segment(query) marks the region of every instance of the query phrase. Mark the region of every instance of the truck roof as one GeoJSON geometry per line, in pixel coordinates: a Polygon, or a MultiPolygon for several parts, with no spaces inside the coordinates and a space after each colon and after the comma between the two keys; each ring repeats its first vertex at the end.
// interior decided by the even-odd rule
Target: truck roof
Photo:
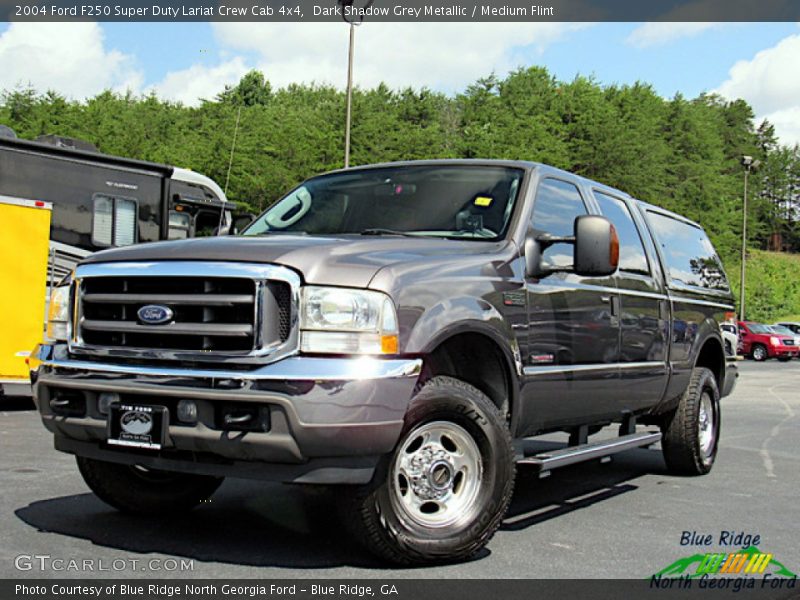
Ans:
{"type": "Polygon", "coordinates": [[[411,166],[489,166],[515,168],[527,170],[542,169],[552,173],[559,173],[572,179],[576,178],[593,186],[611,191],[626,198],[632,198],[628,193],[613,187],[565,170],[542,163],[532,161],[503,159],[489,159],[475,158],[473,159],[439,159],[396,161],[353,166],[346,169],[337,169],[318,175],[319,176],[357,170],[411,166]]]}

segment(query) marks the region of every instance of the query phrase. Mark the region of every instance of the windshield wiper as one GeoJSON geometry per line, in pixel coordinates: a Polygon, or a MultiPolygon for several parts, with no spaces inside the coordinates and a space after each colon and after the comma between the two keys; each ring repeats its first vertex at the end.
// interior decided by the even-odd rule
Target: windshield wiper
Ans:
{"type": "Polygon", "coordinates": [[[360,231],[360,235],[367,236],[371,236],[392,235],[408,237],[417,237],[417,234],[410,232],[389,229],[383,228],[371,228],[360,231]]]}

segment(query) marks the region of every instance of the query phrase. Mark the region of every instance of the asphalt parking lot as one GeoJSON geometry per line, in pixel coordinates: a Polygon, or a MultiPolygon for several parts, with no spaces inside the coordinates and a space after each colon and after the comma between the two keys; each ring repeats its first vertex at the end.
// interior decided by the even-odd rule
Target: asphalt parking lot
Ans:
{"type": "Polygon", "coordinates": [[[378,562],[347,538],[334,515],[329,492],[228,479],[210,502],[178,519],[149,519],[120,515],[93,497],[81,480],[72,457],[53,451],[51,439],[28,402],[0,404],[0,577],[82,577],[93,573],[54,570],[51,559],[92,560],[112,570],[101,573],[103,577],[284,578],[646,578],[682,557],[699,551],[716,551],[716,540],[724,530],[760,536],[760,550],[770,552],[788,568],[800,572],[799,486],[800,465],[800,360],[789,363],[741,361],[741,377],[734,395],[724,400],[720,455],[712,474],[698,479],[667,476],[658,448],[627,451],[608,464],[592,463],[565,468],[540,481],[523,468],[518,475],[514,499],[504,524],[482,554],[469,563],[430,568],[397,569],[378,562]],[[713,535],[715,542],[710,550],[680,546],[684,531],[713,535]],[[167,559],[188,559],[191,570],[163,572],[176,566],[167,559]],[[42,570],[40,559],[17,558],[49,555],[42,570]]]}

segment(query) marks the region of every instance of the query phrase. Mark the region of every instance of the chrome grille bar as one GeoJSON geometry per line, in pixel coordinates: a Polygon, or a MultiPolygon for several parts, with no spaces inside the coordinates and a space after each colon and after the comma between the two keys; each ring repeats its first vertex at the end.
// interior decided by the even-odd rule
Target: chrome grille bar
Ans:
{"type": "Polygon", "coordinates": [[[174,295],[162,294],[143,294],[89,293],[82,296],[83,302],[93,303],[124,304],[172,304],[198,306],[222,306],[238,304],[252,304],[255,300],[255,296],[251,294],[212,294],[200,295],[178,294],[174,295]]]}
{"type": "Polygon", "coordinates": [[[82,330],[129,333],[133,332],[160,335],[190,335],[236,337],[253,336],[254,329],[252,325],[241,324],[175,323],[160,327],[156,330],[153,326],[130,322],[88,320],[84,319],[81,323],[82,330]]]}

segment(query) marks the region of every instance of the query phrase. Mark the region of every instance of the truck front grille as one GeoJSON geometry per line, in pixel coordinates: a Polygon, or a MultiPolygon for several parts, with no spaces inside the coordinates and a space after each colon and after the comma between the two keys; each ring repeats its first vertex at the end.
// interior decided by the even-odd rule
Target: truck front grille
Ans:
{"type": "Polygon", "coordinates": [[[105,276],[80,277],[82,271],[91,271],[92,265],[81,267],[76,274],[78,298],[73,350],[95,352],[103,350],[124,352],[125,356],[144,355],[157,358],[160,351],[164,358],[191,358],[178,353],[192,353],[192,358],[212,357],[221,354],[247,355],[271,353],[290,342],[296,310],[293,306],[293,287],[289,280],[235,276],[203,275],[202,263],[197,263],[196,270],[179,276],[165,275],[146,275],[147,271],[105,276]],[[153,324],[143,320],[139,310],[153,305],[169,317],[163,323],[153,324]]]}

